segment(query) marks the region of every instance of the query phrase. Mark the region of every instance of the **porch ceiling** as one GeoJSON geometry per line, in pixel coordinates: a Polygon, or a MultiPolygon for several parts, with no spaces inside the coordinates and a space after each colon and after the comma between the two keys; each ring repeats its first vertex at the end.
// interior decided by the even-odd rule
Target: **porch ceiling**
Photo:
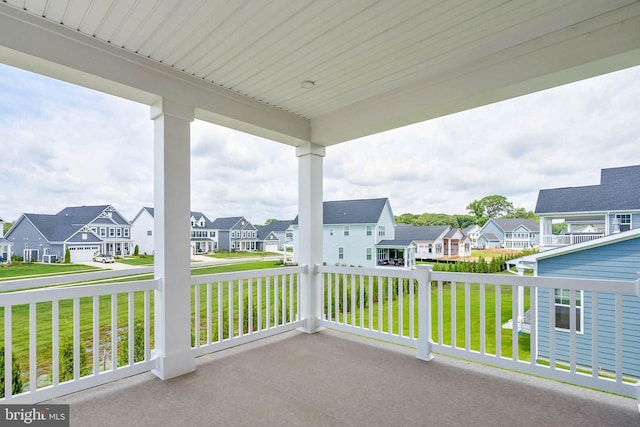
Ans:
{"type": "Polygon", "coordinates": [[[640,64],[640,2],[633,0],[556,0],[402,1],[282,0],[274,2],[210,0],[161,1],[5,0],[0,5],[0,62],[44,74],[148,104],[161,96],[196,108],[196,117],[296,146],[307,140],[325,146],[585,78],[640,64]],[[305,80],[316,82],[311,90],[300,87],[305,80]]]}

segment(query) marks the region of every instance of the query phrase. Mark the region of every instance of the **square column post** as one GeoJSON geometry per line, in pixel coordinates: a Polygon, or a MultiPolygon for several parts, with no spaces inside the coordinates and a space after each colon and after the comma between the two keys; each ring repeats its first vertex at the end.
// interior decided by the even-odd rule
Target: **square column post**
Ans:
{"type": "Polygon", "coordinates": [[[422,360],[429,361],[435,359],[432,350],[432,343],[431,306],[432,302],[431,297],[431,281],[432,265],[420,265],[417,267],[418,279],[418,331],[417,354],[417,358],[422,360]]]}
{"type": "Polygon", "coordinates": [[[193,108],[180,105],[163,99],[151,106],[151,118],[154,122],[154,277],[160,280],[160,289],[154,292],[154,321],[155,347],[153,355],[156,365],[152,372],[163,380],[178,376],[195,370],[195,359],[191,351],[190,251],[190,124],[194,116],[193,108]]]}
{"type": "Polygon", "coordinates": [[[314,333],[319,331],[319,321],[321,314],[321,283],[322,275],[317,272],[316,265],[320,265],[323,261],[323,158],[325,154],[325,148],[311,143],[295,148],[298,159],[298,202],[299,210],[298,217],[299,227],[298,244],[296,248],[299,265],[308,265],[307,271],[301,275],[300,300],[299,314],[304,323],[300,330],[307,333],[314,333]]]}

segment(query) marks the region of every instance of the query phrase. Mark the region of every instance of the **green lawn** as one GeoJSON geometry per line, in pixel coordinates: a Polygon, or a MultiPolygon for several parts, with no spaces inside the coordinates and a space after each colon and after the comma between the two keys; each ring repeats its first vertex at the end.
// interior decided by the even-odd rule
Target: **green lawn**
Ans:
{"type": "Polygon", "coordinates": [[[240,251],[236,252],[234,251],[230,252],[224,251],[220,251],[222,252],[218,252],[211,254],[207,254],[205,255],[214,258],[222,259],[233,258],[250,258],[272,256],[281,256],[277,253],[267,252],[250,252],[240,251]]]}
{"type": "Polygon", "coordinates": [[[100,268],[76,264],[59,264],[55,263],[51,264],[33,263],[26,263],[16,262],[9,265],[0,266],[0,280],[7,280],[15,278],[28,278],[25,276],[32,276],[36,277],[50,275],[60,275],[87,272],[98,270],[100,268]]]}
{"type": "Polygon", "coordinates": [[[150,265],[154,265],[154,259],[153,255],[144,255],[142,256],[137,256],[124,258],[120,259],[116,259],[116,263],[117,262],[129,265],[137,266],[150,265]]]}

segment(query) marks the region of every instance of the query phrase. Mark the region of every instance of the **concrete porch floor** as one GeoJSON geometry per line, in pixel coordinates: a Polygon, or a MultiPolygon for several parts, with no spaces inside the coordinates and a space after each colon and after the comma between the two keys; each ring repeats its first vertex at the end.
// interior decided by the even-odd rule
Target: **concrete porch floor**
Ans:
{"type": "Polygon", "coordinates": [[[416,359],[414,350],[333,331],[324,331],[314,335],[291,332],[197,359],[197,371],[165,382],[147,373],[54,400],[49,403],[69,403],[72,426],[316,426],[555,426],[640,426],[640,416],[635,400],[562,384],[440,356],[429,363],[416,359]]]}

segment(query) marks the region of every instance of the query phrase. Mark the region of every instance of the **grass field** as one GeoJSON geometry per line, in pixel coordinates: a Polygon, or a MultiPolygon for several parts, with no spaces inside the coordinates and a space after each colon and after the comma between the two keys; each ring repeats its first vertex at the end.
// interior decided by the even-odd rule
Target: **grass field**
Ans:
{"type": "Polygon", "coordinates": [[[271,256],[279,256],[282,254],[270,252],[247,252],[243,251],[233,252],[222,251],[210,254],[206,254],[206,256],[219,259],[238,258],[251,258],[271,256]]]}
{"type": "Polygon", "coordinates": [[[51,264],[33,263],[20,263],[16,262],[9,265],[0,266],[0,280],[9,280],[13,278],[24,278],[27,276],[33,276],[35,277],[51,275],[60,275],[78,273],[99,270],[99,268],[84,265],[74,264],[59,264],[55,263],[51,264]]]}

